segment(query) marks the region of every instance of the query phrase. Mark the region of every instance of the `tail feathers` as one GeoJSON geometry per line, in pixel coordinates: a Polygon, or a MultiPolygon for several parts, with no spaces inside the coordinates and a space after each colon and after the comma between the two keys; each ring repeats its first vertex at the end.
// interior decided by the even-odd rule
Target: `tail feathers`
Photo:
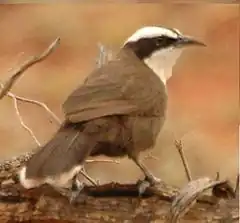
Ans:
{"type": "Polygon", "coordinates": [[[82,168],[82,164],[93,149],[95,144],[93,139],[92,139],[87,135],[77,130],[74,126],[70,127],[62,126],[53,138],[42,148],[37,151],[30,159],[20,172],[20,181],[25,188],[30,188],[35,187],[44,183],[55,184],[63,185],[73,177],[82,168]]]}
{"type": "Polygon", "coordinates": [[[26,176],[26,166],[25,166],[20,170],[19,175],[20,182],[24,188],[28,189],[32,188],[37,187],[44,183],[42,180],[38,179],[27,179],[26,176]]]}

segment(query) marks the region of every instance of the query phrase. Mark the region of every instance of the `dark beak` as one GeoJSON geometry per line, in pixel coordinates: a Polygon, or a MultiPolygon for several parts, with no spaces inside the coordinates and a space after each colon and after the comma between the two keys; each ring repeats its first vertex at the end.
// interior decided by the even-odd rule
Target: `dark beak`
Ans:
{"type": "Polygon", "coordinates": [[[191,37],[184,37],[184,36],[178,39],[180,40],[177,41],[177,45],[182,47],[187,46],[194,46],[192,45],[199,46],[206,46],[206,44],[204,44],[204,43],[194,39],[191,37]]]}

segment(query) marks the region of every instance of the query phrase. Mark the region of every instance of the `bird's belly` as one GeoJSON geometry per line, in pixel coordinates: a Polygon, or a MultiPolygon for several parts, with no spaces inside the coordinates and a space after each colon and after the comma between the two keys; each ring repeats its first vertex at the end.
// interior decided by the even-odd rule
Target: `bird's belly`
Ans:
{"type": "Polygon", "coordinates": [[[131,135],[133,146],[133,147],[138,149],[139,150],[144,150],[150,148],[154,146],[158,135],[164,122],[164,117],[140,117],[136,117],[129,120],[129,130],[131,131],[131,135]]]}
{"type": "Polygon", "coordinates": [[[94,157],[95,156],[104,155],[110,157],[122,157],[127,155],[127,147],[123,146],[123,144],[118,144],[117,142],[103,141],[98,143],[95,148],[90,155],[94,157]]]}
{"type": "Polygon", "coordinates": [[[164,122],[164,117],[129,116],[115,117],[105,117],[100,120],[96,120],[91,123],[102,127],[98,128],[93,128],[97,130],[95,133],[98,139],[95,147],[89,156],[105,155],[111,157],[119,157],[127,155],[133,150],[142,151],[140,150],[145,150],[154,146],[157,137],[164,122]],[[103,125],[104,122],[107,125],[103,125]]]}

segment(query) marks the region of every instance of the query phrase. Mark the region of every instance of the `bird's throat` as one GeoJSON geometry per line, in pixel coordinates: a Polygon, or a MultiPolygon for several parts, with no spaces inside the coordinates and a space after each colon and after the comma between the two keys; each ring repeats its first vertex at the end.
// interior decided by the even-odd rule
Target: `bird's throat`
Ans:
{"type": "Polygon", "coordinates": [[[177,60],[180,56],[181,55],[181,51],[179,50],[162,50],[154,53],[149,57],[144,59],[144,63],[161,79],[164,84],[166,84],[168,80],[172,75],[172,70],[177,60]]]}

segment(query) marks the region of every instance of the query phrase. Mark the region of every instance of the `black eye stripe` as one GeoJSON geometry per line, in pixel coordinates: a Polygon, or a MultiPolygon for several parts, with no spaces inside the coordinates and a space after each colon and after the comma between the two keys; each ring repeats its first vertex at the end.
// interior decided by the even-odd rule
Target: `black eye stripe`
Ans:
{"type": "Polygon", "coordinates": [[[158,37],[154,40],[157,46],[165,48],[163,47],[167,47],[173,44],[177,41],[177,39],[169,37],[163,36],[162,37],[158,37]]]}
{"type": "Polygon", "coordinates": [[[150,56],[153,52],[159,49],[162,49],[167,48],[175,44],[177,40],[177,39],[167,36],[158,36],[160,37],[146,38],[142,38],[137,41],[133,42],[129,42],[124,46],[127,48],[128,48],[132,49],[139,58],[139,59],[143,59],[150,56]]]}

